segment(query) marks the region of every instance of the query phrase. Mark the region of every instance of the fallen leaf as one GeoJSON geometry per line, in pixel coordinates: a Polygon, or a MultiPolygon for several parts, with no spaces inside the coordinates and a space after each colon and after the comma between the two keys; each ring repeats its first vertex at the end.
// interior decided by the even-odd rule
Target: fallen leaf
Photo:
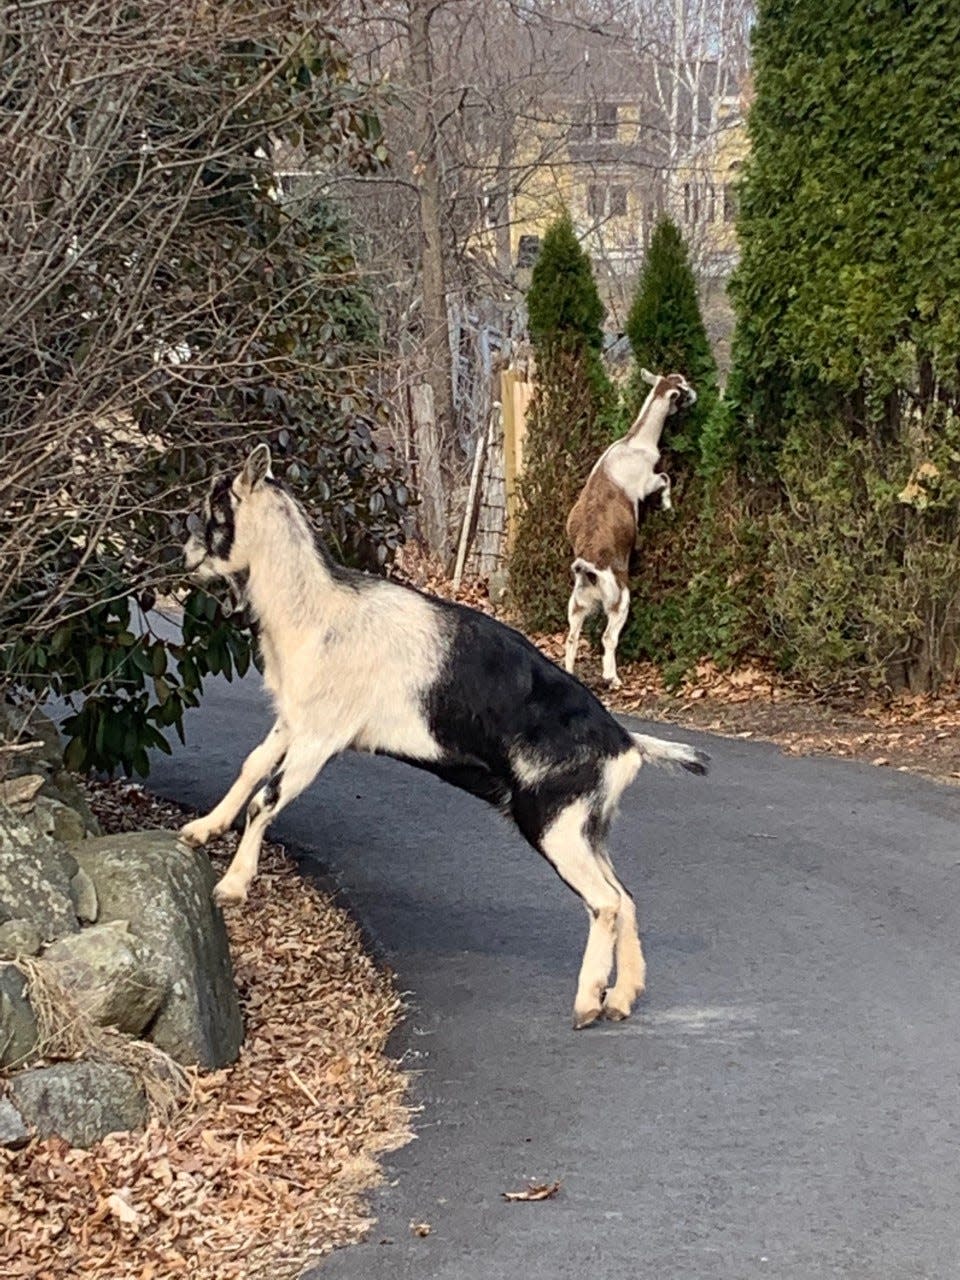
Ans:
{"type": "Polygon", "coordinates": [[[502,1192],[502,1197],[509,1202],[520,1202],[541,1201],[554,1198],[561,1188],[561,1180],[548,1184],[532,1184],[524,1190],[512,1192],[502,1192]]]}
{"type": "Polygon", "coordinates": [[[410,1229],[412,1233],[419,1237],[426,1237],[430,1235],[432,1231],[432,1225],[426,1222],[410,1222],[410,1229]]]}
{"type": "Polygon", "coordinates": [[[111,1213],[123,1224],[138,1227],[140,1223],[140,1215],[119,1193],[115,1192],[107,1196],[106,1204],[111,1213]]]}

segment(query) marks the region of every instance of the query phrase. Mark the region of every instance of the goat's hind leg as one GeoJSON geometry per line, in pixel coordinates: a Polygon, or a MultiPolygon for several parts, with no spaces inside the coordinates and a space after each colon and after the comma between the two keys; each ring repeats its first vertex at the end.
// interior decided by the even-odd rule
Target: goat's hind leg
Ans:
{"type": "Polygon", "coordinates": [[[566,671],[572,674],[575,666],[578,645],[583,625],[591,610],[591,605],[585,602],[580,598],[579,583],[575,582],[569,598],[567,611],[568,621],[568,634],[565,645],[564,666],[566,671]]]}
{"type": "Polygon", "coordinates": [[[622,894],[608,881],[597,854],[585,832],[589,809],[583,798],[569,803],[544,831],[536,845],[563,879],[583,900],[589,916],[589,931],[578,980],[573,1013],[573,1027],[579,1030],[596,1021],[603,1011],[603,998],[613,965],[622,894]]]}
{"type": "Polygon", "coordinates": [[[220,905],[243,902],[256,873],[264,833],[274,817],[310,784],[329,759],[343,749],[344,744],[327,739],[292,737],[282,761],[276,767],[265,785],[255,795],[248,806],[246,825],[238,849],[227,870],[215,888],[214,899],[220,905]]]}
{"type": "Polygon", "coordinates": [[[636,909],[632,896],[619,879],[606,851],[597,855],[607,880],[620,894],[620,909],[617,920],[616,943],[616,984],[606,991],[603,1002],[603,1017],[613,1021],[623,1020],[630,1015],[635,1000],[645,990],[646,966],[638,931],[636,909]]]}
{"type": "Polygon", "coordinates": [[[287,748],[288,736],[286,726],[278,719],[265,739],[244,760],[239,776],[218,804],[207,814],[185,824],[180,830],[180,835],[191,844],[204,845],[210,838],[226,831],[234,820],[255,786],[276,768],[283,758],[287,748]]]}
{"type": "Polygon", "coordinates": [[[602,672],[603,678],[614,689],[619,689],[622,683],[617,672],[616,659],[616,651],[620,636],[629,612],[630,593],[627,587],[619,588],[615,599],[608,604],[608,597],[604,597],[604,606],[607,617],[607,623],[602,639],[603,653],[602,672]]]}

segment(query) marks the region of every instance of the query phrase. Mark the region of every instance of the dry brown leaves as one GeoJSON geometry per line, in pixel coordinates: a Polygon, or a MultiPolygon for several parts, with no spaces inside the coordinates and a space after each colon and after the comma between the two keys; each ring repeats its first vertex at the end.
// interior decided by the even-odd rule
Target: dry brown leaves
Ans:
{"type": "Polygon", "coordinates": [[[553,1198],[559,1193],[562,1184],[559,1180],[552,1183],[532,1183],[526,1188],[520,1191],[506,1192],[501,1193],[502,1198],[509,1202],[538,1202],[553,1198]]]}
{"type": "MultiPolygon", "coordinates": [[[[7,1280],[58,1280],[81,1275],[93,1280],[152,1280],[189,1274],[192,1280],[297,1277],[310,1259],[362,1236],[369,1222],[362,1195],[379,1180],[375,1156],[409,1140],[405,1077],[384,1054],[384,1044],[402,1008],[391,980],[365,954],[355,925],[329,898],[301,879],[278,845],[268,845],[247,908],[226,915],[248,1034],[238,1064],[213,1074],[192,1073],[191,1102],[169,1127],[155,1122],[144,1133],[112,1136],[89,1151],[72,1149],[62,1140],[35,1141],[19,1152],[0,1151],[0,1274],[7,1280]]],[[[91,804],[106,831],[179,826],[185,815],[125,783],[94,788],[91,804]]],[[[218,864],[230,856],[237,837],[231,833],[216,842],[210,853],[218,864]]]]}

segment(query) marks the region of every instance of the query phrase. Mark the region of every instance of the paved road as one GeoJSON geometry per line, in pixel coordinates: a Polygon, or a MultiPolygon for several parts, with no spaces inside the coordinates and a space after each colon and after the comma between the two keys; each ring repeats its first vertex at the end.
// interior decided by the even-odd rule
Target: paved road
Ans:
{"type": "MultiPolygon", "coordinates": [[[[620,871],[639,898],[650,990],[631,1022],[572,1033],[568,1018],[585,925],[581,909],[536,856],[490,810],[427,776],[386,760],[350,757],[336,763],[277,823],[278,835],[330,871],[410,997],[411,1012],[395,1047],[417,1074],[418,1140],[387,1160],[389,1186],[377,1198],[378,1223],[367,1243],[337,1254],[321,1269],[324,1280],[813,1280],[956,1280],[960,1275],[960,893],[960,792],[882,770],[833,761],[787,759],[767,745],[675,734],[709,748],[715,765],[708,780],[645,769],[627,798],[611,844],[620,871]],[[500,1197],[529,1178],[563,1181],[560,1197],[540,1204],[507,1204],[500,1197]],[[410,1234],[411,1220],[432,1224],[426,1239],[410,1234]]],[[[215,685],[189,725],[189,746],[158,762],[152,785],[162,792],[200,805],[214,801],[268,721],[255,684],[215,685]]]]}

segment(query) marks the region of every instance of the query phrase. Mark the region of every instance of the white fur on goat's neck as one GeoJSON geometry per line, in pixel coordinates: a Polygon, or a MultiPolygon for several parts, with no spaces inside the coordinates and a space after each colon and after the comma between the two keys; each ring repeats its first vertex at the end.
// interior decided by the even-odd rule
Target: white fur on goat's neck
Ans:
{"type": "Polygon", "coordinates": [[[634,422],[625,436],[608,447],[590,474],[602,467],[614,482],[634,501],[642,501],[648,494],[654,469],[660,457],[659,442],[670,408],[670,402],[666,397],[657,396],[655,387],[649,393],[634,422]]]}
{"type": "Polygon", "coordinates": [[[419,705],[422,693],[435,678],[439,660],[434,639],[435,627],[429,604],[420,596],[378,579],[376,595],[334,574],[317,548],[301,510],[281,491],[267,486],[246,501],[258,504],[254,522],[258,534],[249,552],[248,600],[260,624],[265,683],[272,695],[277,712],[287,724],[306,725],[336,737],[336,749],[390,750],[430,760],[438,756],[440,750],[424,724],[419,705]],[[380,685],[391,694],[382,695],[375,710],[370,706],[371,655],[375,653],[380,685]],[[330,716],[336,728],[311,724],[330,716]],[[390,596],[390,608],[384,609],[384,595],[390,596]]]}

